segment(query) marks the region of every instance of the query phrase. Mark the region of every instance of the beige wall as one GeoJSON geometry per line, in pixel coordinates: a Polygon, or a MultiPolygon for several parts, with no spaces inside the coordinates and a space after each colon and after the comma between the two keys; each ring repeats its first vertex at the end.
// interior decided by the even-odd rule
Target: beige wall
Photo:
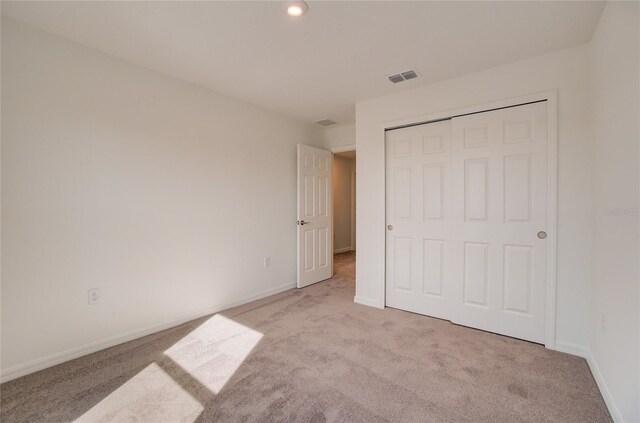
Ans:
{"type": "Polygon", "coordinates": [[[356,202],[357,196],[356,192],[357,178],[357,158],[353,158],[351,161],[351,245],[353,250],[357,249],[356,248],[356,238],[357,240],[356,231],[356,219],[357,221],[356,212],[357,206],[356,202]]]}
{"type": "Polygon", "coordinates": [[[2,22],[2,351],[2,374],[5,379],[234,304],[294,286],[296,274],[296,143],[323,146],[322,133],[257,107],[151,71],[4,18],[2,22]],[[100,304],[88,306],[87,289],[95,287],[101,288],[100,304]],[[264,257],[271,257],[271,268],[264,268],[264,257]]]}
{"type": "Polygon", "coordinates": [[[351,195],[351,185],[352,169],[354,169],[354,160],[334,155],[333,164],[333,180],[334,238],[334,252],[341,252],[350,250],[352,248],[351,235],[352,222],[351,209],[352,200],[351,195]]]}
{"type": "Polygon", "coordinates": [[[337,147],[354,146],[356,142],[356,125],[352,123],[324,128],[324,144],[327,149],[331,149],[337,147]]]}
{"type": "Polygon", "coordinates": [[[591,330],[589,350],[598,371],[594,373],[613,416],[617,421],[640,422],[640,215],[640,174],[639,170],[640,152],[640,10],[638,2],[609,2],[606,6],[592,41],[592,117],[594,137],[592,187],[593,212],[591,261],[593,270],[590,314],[591,330]]]}

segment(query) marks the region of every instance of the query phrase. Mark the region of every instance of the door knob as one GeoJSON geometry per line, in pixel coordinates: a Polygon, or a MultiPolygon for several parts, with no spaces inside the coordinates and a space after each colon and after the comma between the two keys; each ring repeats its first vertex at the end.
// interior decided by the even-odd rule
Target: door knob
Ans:
{"type": "Polygon", "coordinates": [[[545,239],[547,237],[547,233],[544,231],[539,231],[537,234],[538,238],[541,239],[545,239]]]}
{"type": "Polygon", "coordinates": [[[303,220],[299,221],[299,224],[302,225],[309,224],[312,222],[307,222],[303,220]]]}
{"type": "Polygon", "coordinates": [[[392,229],[393,231],[393,225],[389,225],[388,224],[387,229],[391,231],[392,229]]]}

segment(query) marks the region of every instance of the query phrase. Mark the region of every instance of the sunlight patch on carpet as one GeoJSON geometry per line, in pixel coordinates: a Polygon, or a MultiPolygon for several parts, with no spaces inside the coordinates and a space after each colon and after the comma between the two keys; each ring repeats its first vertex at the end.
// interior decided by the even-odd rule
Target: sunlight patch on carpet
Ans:
{"type": "Polygon", "coordinates": [[[192,416],[194,420],[204,409],[203,405],[169,375],[157,363],[152,363],[145,368],[114,391],[76,420],[78,422],[86,422],[109,421],[117,422],[132,421],[173,421],[184,420],[186,416],[192,416]]]}
{"type": "Polygon", "coordinates": [[[178,342],[165,351],[165,355],[169,357],[187,373],[214,394],[218,393],[231,378],[263,337],[262,333],[241,324],[220,314],[216,314],[178,342]]]}
{"type": "Polygon", "coordinates": [[[145,421],[192,421],[197,419],[209,399],[222,390],[263,337],[263,334],[217,313],[165,351],[163,358],[149,365],[116,389],[75,421],[80,422],[113,421],[140,421],[143,416],[145,421]]]}

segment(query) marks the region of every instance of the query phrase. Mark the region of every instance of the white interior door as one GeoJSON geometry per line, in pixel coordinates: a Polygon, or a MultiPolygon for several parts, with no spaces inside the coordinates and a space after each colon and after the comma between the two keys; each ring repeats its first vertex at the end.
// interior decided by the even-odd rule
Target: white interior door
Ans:
{"type": "Polygon", "coordinates": [[[387,258],[386,303],[390,306],[451,320],[455,323],[541,343],[545,342],[545,325],[547,242],[544,238],[547,225],[548,208],[547,107],[544,102],[458,117],[445,121],[387,132],[387,225],[387,258]]]}
{"type": "Polygon", "coordinates": [[[540,343],[545,342],[545,325],[547,241],[538,237],[538,232],[547,230],[548,203],[547,134],[547,105],[543,102],[460,117],[452,119],[452,135],[453,205],[456,222],[453,239],[456,250],[454,254],[454,288],[452,322],[540,343]]]}
{"type": "Polygon", "coordinates": [[[304,145],[298,143],[298,214],[297,229],[298,249],[297,286],[300,288],[330,278],[332,274],[333,261],[332,208],[332,152],[304,145]]]}
{"type": "Polygon", "coordinates": [[[386,186],[387,204],[386,208],[387,224],[386,253],[386,302],[388,306],[450,320],[451,275],[451,234],[453,219],[450,198],[451,161],[450,120],[436,123],[416,126],[387,132],[386,147],[386,186]]]}

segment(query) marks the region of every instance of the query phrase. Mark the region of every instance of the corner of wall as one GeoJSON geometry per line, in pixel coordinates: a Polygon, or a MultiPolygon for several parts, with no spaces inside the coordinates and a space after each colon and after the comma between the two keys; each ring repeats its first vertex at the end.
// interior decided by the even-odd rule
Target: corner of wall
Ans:
{"type": "Polygon", "coordinates": [[[639,172],[640,152],[638,141],[640,134],[637,117],[640,112],[640,36],[640,8],[637,2],[607,2],[589,45],[589,87],[591,162],[591,260],[592,264],[589,305],[589,335],[586,359],[612,417],[615,422],[640,421],[640,315],[638,308],[640,297],[637,280],[640,274],[639,246],[640,232],[637,215],[640,198],[639,172]],[[624,213],[635,209],[636,217],[624,213]]]}
{"type": "Polygon", "coordinates": [[[585,358],[596,383],[605,403],[614,422],[625,422],[614,400],[614,398],[598,365],[589,348],[587,348],[585,352],[586,354],[585,358]]]}

